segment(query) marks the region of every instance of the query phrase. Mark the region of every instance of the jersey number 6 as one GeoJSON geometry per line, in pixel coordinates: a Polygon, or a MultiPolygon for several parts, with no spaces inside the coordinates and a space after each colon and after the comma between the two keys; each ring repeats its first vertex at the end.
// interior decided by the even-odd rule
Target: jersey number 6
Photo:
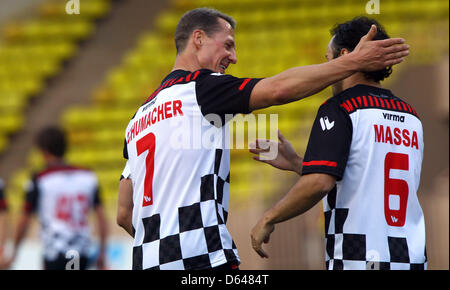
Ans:
{"type": "Polygon", "coordinates": [[[138,156],[148,150],[149,151],[146,158],[146,171],[144,184],[143,207],[148,206],[153,204],[153,190],[152,186],[153,184],[154,166],[155,144],[155,136],[153,133],[149,133],[136,142],[137,154],[138,156]]]}
{"type": "Polygon", "coordinates": [[[409,171],[409,160],[407,154],[388,152],[385,158],[384,193],[384,211],[387,224],[391,226],[401,227],[405,225],[406,212],[409,190],[408,184],[405,180],[390,178],[390,173],[391,169],[402,170],[409,171]]]}

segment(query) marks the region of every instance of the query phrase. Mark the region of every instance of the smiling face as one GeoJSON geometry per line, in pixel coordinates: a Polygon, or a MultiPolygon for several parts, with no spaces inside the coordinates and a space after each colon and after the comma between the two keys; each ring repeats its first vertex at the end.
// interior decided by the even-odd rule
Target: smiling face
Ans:
{"type": "Polygon", "coordinates": [[[205,33],[202,38],[202,42],[199,48],[197,56],[201,67],[207,69],[224,74],[229,65],[237,63],[237,58],[235,49],[234,30],[228,22],[221,18],[219,18],[220,30],[209,36],[208,37],[205,33]]]}

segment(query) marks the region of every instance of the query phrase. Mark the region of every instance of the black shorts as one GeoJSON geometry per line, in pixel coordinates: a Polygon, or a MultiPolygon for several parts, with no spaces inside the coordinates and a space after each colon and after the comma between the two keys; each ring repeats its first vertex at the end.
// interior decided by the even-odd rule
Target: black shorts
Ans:
{"type": "Polygon", "coordinates": [[[85,270],[87,269],[89,265],[88,261],[89,259],[85,256],[79,256],[79,263],[73,259],[76,259],[74,258],[66,258],[64,254],[59,254],[55,260],[50,260],[44,259],[44,269],[47,270],[67,270],[80,270],[85,270]]]}

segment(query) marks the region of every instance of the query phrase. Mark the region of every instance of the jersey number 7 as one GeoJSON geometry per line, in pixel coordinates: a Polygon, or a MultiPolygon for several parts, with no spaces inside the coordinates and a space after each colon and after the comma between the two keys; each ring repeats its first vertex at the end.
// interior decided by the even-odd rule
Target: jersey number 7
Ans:
{"type": "Polygon", "coordinates": [[[148,150],[149,151],[146,158],[146,171],[144,184],[143,207],[148,206],[153,204],[153,184],[154,166],[155,144],[155,136],[153,133],[149,133],[136,142],[137,154],[138,156],[148,150]]]}
{"type": "Polygon", "coordinates": [[[407,154],[388,152],[385,158],[384,193],[384,208],[385,218],[388,225],[393,226],[400,227],[404,226],[406,217],[406,211],[409,192],[409,188],[408,184],[405,180],[390,178],[390,170],[392,169],[409,171],[409,160],[407,154]]]}

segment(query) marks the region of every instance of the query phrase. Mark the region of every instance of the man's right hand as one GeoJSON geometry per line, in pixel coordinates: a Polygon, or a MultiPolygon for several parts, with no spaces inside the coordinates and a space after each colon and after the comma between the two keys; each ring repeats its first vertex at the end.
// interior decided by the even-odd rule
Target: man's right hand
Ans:
{"type": "Polygon", "coordinates": [[[274,231],[275,227],[273,224],[267,222],[264,216],[263,216],[253,228],[250,235],[251,237],[252,248],[254,249],[261,258],[269,258],[269,256],[266,251],[262,248],[262,244],[264,243],[268,243],[269,242],[271,233],[274,231]]]}
{"type": "Polygon", "coordinates": [[[250,144],[250,152],[257,156],[253,156],[254,161],[255,160],[269,164],[279,169],[284,170],[293,171],[301,175],[302,166],[303,158],[298,155],[288,140],[281,134],[280,130],[278,130],[278,136],[279,142],[274,141],[270,140],[260,139],[256,140],[256,143],[250,144]],[[274,146],[278,146],[278,153],[275,159],[270,160],[262,159],[259,157],[270,150],[268,149],[274,146]],[[265,144],[262,146],[260,145],[265,144]]]}
{"type": "Polygon", "coordinates": [[[409,56],[409,45],[405,44],[405,40],[401,38],[392,38],[381,40],[372,40],[375,36],[377,32],[376,26],[372,25],[368,33],[363,37],[355,48],[350,54],[355,60],[357,71],[377,71],[402,62],[404,57],[409,56]]]}

